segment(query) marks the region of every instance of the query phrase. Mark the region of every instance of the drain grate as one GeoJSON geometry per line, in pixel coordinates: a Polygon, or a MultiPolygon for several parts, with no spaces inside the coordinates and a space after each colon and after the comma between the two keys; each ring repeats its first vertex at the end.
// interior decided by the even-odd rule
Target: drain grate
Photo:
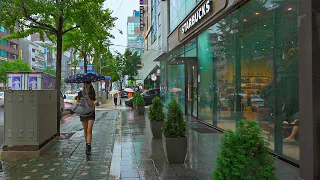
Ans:
{"type": "Polygon", "coordinates": [[[221,133],[217,131],[212,129],[206,128],[191,128],[192,130],[198,133],[216,133],[214,134],[221,133]]]}
{"type": "Polygon", "coordinates": [[[60,133],[59,141],[60,140],[69,140],[75,133],[76,132],[71,132],[69,133],[60,133]]]}

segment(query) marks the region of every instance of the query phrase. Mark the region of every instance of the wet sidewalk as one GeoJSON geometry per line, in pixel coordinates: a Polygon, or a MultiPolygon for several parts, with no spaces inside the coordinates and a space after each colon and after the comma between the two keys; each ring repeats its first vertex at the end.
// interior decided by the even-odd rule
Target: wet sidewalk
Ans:
{"type": "MultiPolygon", "coordinates": [[[[34,159],[5,162],[4,165],[5,179],[108,179],[145,179],[149,180],[158,179],[211,179],[212,171],[214,167],[217,153],[219,149],[220,133],[210,129],[195,120],[188,118],[188,151],[185,164],[168,164],[166,160],[162,145],[161,139],[153,139],[150,129],[150,123],[147,116],[138,116],[132,109],[121,106],[102,106],[97,111],[97,119],[95,123],[93,135],[92,154],[90,158],[85,157],[85,144],[82,132],[77,125],[79,121],[76,117],[72,117],[64,123],[64,132],[70,132],[65,134],[65,139],[55,140],[51,149],[43,157],[34,159]],[[65,127],[69,123],[69,127],[65,127]]],[[[279,179],[299,179],[299,169],[292,166],[281,161],[277,160],[276,164],[277,168],[276,174],[279,179]]]]}
{"type": "MultiPolygon", "coordinates": [[[[118,123],[115,145],[110,174],[113,179],[168,179],[172,180],[177,179],[198,179],[202,180],[211,179],[212,173],[219,148],[221,133],[213,130],[193,119],[188,118],[188,129],[187,133],[188,139],[188,150],[185,164],[168,164],[163,150],[162,141],[158,139],[153,139],[150,129],[150,122],[147,118],[147,116],[137,116],[133,110],[121,111],[121,123],[118,123]]],[[[289,179],[287,180],[299,179],[299,169],[277,159],[276,164],[277,169],[276,174],[279,179],[289,179]]]]}
{"type": "MultiPolygon", "coordinates": [[[[3,162],[4,174],[4,179],[18,179],[16,180],[25,179],[70,179],[108,179],[109,172],[115,136],[116,124],[119,113],[117,112],[102,112],[97,112],[95,125],[93,131],[92,154],[89,158],[85,154],[85,142],[82,131],[78,131],[74,132],[70,129],[69,133],[62,133],[62,138],[51,141],[52,147],[40,158],[29,159],[23,160],[17,160],[13,159],[9,162],[3,162]]],[[[78,117],[69,117],[71,122],[64,122],[74,128],[74,124],[81,124],[78,117]]],[[[65,128],[64,125],[61,126],[65,128]]]]}

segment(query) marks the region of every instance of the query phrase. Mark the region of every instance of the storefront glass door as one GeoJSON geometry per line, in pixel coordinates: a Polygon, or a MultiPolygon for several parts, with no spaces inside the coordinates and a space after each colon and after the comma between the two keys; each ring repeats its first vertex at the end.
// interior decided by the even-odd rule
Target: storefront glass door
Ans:
{"type": "Polygon", "coordinates": [[[188,77],[187,81],[186,92],[187,90],[186,94],[187,98],[186,97],[187,103],[186,101],[187,107],[187,114],[192,116],[197,117],[197,66],[196,61],[189,61],[186,66],[186,73],[187,71],[186,77],[188,77]]]}

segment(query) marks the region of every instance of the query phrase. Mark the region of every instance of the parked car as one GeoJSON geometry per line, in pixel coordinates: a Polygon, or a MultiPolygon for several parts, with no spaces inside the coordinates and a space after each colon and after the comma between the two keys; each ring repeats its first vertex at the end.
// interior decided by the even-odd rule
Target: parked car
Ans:
{"type": "Polygon", "coordinates": [[[70,111],[74,109],[76,107],[77,101],[76,99],[77,95],[75,94],[67,94],[69,95],[64,95],[66,96],[64,100],[64,104],[65,108],[66,111],[70,111]]]}
{"type": "MultiPolygon", "coordinates": [[[[159,97],[160,99],[160,89],[151,89],[146,91],[141,94],[145,102],[145,106],[148,106],[152,104],[152,101],[154,97],[159,97]]],[[[125,105],[129,107],[133,107],[133,106],[132,102],[133,98],[130,98],[125,101],[125,105]]]]}
{"type": "Polygon", "coordinates": [[[3,107],[4,105],[4,92],[0,92],[0,107],[3,107]]]}

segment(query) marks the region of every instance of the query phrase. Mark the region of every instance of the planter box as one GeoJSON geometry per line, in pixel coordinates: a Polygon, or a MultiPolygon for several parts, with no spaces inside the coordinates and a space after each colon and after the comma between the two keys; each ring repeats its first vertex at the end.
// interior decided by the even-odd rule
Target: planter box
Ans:
{"type": "Polygon", "coordinates": [[[138,106],[136,107],[138,114],[139,115],[144,115],[145,113],[145,106],[138,106]]]}
{"type": "Polygon", "coordinates": [[[164,123],[164,121],[151,121],[150,123],[151,129],[153,136],[153,138],[161,138],[162,136],[162,127],[164,123]]]}
{"type": "Polygon", "coordinates": [[[186,155],[187,149],[187,137],[175,138],[166,138],[162,133],[162,139],[164,151],[166,155],[168,163],[184,163],[186,155]]]}

